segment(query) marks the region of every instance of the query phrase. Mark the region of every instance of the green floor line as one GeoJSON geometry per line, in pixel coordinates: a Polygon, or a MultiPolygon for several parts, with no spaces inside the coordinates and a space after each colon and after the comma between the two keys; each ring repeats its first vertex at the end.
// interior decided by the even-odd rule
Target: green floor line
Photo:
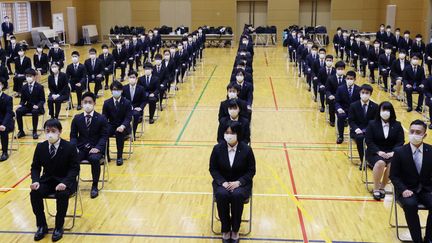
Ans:
{"type": "Polygon", "coordinates": [[[181,138],[191,119],[191,118],[199,103],[202,98],[205,91],[206,90],[209,83],[213,76],[218,65],[216,65],[213,70],[211,74],[201,92],[194,106],[185,123],[178,136],[175,143],[176,146],[181,139],[181,138]]]}

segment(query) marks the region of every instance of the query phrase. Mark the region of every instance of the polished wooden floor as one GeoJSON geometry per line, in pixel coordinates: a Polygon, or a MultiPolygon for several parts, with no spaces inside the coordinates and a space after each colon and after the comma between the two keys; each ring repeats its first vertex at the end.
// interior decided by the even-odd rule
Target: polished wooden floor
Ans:
{"type": "MultiPolygon", "coordinates": [[[[287,62],[285,49],[279,48],[256,48],[254,62],[254,75],[255,85],[252,130],[252,142],[257,162],[257,173],[254,179],[253,219],[252,233],[243,240],[267,242],[318,242],[327,241],[362,242],[397,242],[394,230],[390,228],[388,223],[391,201],[391,194],[383,202],[374,202],[362,183],[359,170],[347,158],[347,144],[335,145],[335,130],[325,122],[324,114],[319,112],[302,78],[298,78],[292,65],[287,62]]],[[[217,115],[220,101],[224,99],[226,94],[225,88],[231,72],[235,53],[235,49],[205,49],[205,59],[180,87],[176,97],[169,99],[167,108],[161,114],[161,118],[153,125],[146,124],[144,136],[134,143],[132,159],[119,168],[110,162],[110,179],[97,199],[89,199],[89,184],[81,183],[84,211],[84,215],[76,221],[75,228],[64,236],[63,242],[220,242],[219,238],[211,232],[210,223],[212,195],[211,178],[208,172],[209,155],[216,139],[217,115]]],[[[9,160],[0,164],[0,216],[0,242],[32,242],[35,223],[29,200],[29,170],[36,142],[29,138],[19,140],[19,151],[13,153],[9,160]]],[[[398,102],[394,101],[398,117],[406,128],[411,120],[422,117],[417,112],[407,113],[398,102]]],[[[378,101],[388,100],[388,95],[374,86],[373,100],[378,101]]],[[[69,139],[70,118],[62,120],[64,127],[63,138],[69,139]]],[[[82,167],[82,176],[90,176],[89,167],[82,167]]],[[[90,46],[77,48],[83,55],[90,46]]],[[[98,100],[97,111],[101,110],[102,100],[98,100]]],[[[48,217],[51,228],[55,222],[48,217]]],[[[109,92],[105,92],[105,97],[109,97],[109,92]]]]}

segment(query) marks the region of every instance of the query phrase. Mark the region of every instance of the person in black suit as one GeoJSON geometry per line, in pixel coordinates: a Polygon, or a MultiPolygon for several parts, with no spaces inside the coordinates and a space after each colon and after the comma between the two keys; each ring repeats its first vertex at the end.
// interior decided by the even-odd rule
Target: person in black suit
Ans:
{"type": "Polygon", "coordinates": [[[14,31],[14,27],[12,23],[10,21],[8,16],[4,16],[4,21],[1,26],[2,31],[3,35],[3,39],[5,48],[7,49],[9,45],[9,41],[8,39],[12,36],[14,31]]]}
{"type": "Polygon", "coordinates": [[[391,52],[395,55],[397,51],[400,51],[401,49],[402,41],[403,39],[401,35],[400,34],[400,28],[396,28],[395,31],[395,33],[393,39],[392,38],[391,43],[393,48],[393,52],[391,52]]]}
{"type": "Polygon", "coordinates": [[[113,63],[114,61],[113,56],[109,51],[108,45],[104,44],[102,46],[102,54],[99,55],[99,58],[102,62],[104,68],[103,71],[105,81],[105,85],[104,89],[107,90],[109,89],[109,77],[113,72],[113,63]]]}
{"type": "Polygon", "coordinates": [[[60,48],[58,43],[55,41],[54,40],[52,48],[49,50],[48,55],[48,59],[50,64],[55,63],[59,66],[61,70],[64,67],[65,57],[64,51],[60,48]]]}
{"type": "Polygon", "coordinates": [[[178,50],[176,53],[176,57],[179,72],[178,77],[178,82],[183,82],[184,77],[187,70],[188,64],[188,56],[187,49],[186,51],[183,47],[183,45],[180,41],[178,44],[178,50]]]}
{"type": "Polygon", "coordinates": [[[428,68],[428,72],[430,77],[432,74],[432,42],[431,42],[426,45],[425,50],[424,58],[427,66],[428,68]]]}
{"type": "Polygon", "coordinates": [[[4,61],[0,61],[0,81],[3,85],[4,90],[5,89],[8,89],[9,85],[8,83],[9,79],[9,73],[4,61]]]}
{"type": "Polygon", "coordinates": [[[66,73],[71,88],[71,92],[75,92],[77,97],[77,110],[81,110],[82,106],[81,107],[82,93],[86,90],[87,78],[87,71],[85,65],[81,64],[79,61],[79,52],[75,51],[73,51],[71,57],[72,55],[72,63],[67,66],[66,73]]]}
{"type": "Polygon", "coordinates": [[[239,85],[241,89],[240,88],[240,93],[238,94],[238,98],[244,100],[248,105],[248,109],[251,109],[253,102],[253,86],[249,83],[244,81],[245,73],[245,71],[241,69],[237,69],[236,73],[236,81],[231,83],[239,85]]]}
{"type": "Polygon", "coordinates": [[[126,52],[126,59],[129,66],[129,70],[132,70],[135,58],[134,51],[135,53],[134,48],[130,43],[130,42],[129,38],[125,38],[123,42],[123,47],[126,52]]]}
{"type": "Polygon", "coordinates": [[[228,107],[230,102],[230,100],[235,99],[239,107],[240,111],[239,113],[240,117],[246,118],[250,123],[251,119],[252,110],[247,108],[247,104],[244,100],[238,99],[238,95],[240,92],[241,87],[239,85],[232,83],[231,83],[227,85],[227,99],[221,102],[220,104],[218,116],[218,121],[221,121],[222,118],[229,117],[230,115],[228,111],[228,107]]]}
{"type": "Polygon", "coordinates": [[[36,50],[37,50],[34,55],[33,58],[33,62],[35,70],[39,72],[42,76],[43,75],[47,73],[49,69],[49,65],[48,58],[47,54],[43,52],[43,47],[40,45],[39,45],[36,50]]]}
{"type": "Polygon", "coordinates": [[[164,51],[164,58],[161,64],[166,71],[166,77],[165,75],[167,82],[167,89],[168,93],[171,89],[171,86],[172,84],[175,80],[175,60],[171,59],[170,51],[167,49],[165,50],[164,51]]]}
{"type": "Polygon", "coordinates": [[[0,138],[2,151],[2,155],[0,157],[0,162],[4,161],[8,159],[8,148],[9,138],[8,134],[14,130],[14,121],[13,117],[15,116],[12,109],[13,105],[13,101],[12,97],[4,93],[5,88],[3,83],[0,82],[0,138]]]}
{"type": "Polygon", "coordinates": [[[213,179],[212,185],[217,205],[218,213],[221,221],[223,242],[239,242],[239,231],[244,203],[251,195],[253,183],[253,178],[256,172],[255,159],[252,149],[246,143],[238,141],[237,137],[241,129],[239,122],[231,121],[224,128],[224,141],[214,146],[210,159],[209,171],[213,179]]]}
{"type": "MultiPolygon", "coordinates": [[[[117,81],[113,81],[110,87],[112,94],[112,98],[104,101],[102,114],[108,119],[108,133],[110,137],[115,136],[116,140],[117,152],[117,157],[116,164],[120,167],[123,163],[123,153],[125,137],[131,132],[132,108],[131,102],[128,99],[122,98],[123,85],[117,81]]],[[[108,141],[109,144],[109,138],[108,141]]]]}
{"type": "Polygon", "coordinates": [[[337,124],[338,133],[337,144],[342,144],[344,137],[344,128],[347,121],[346,121],[349,115],[349,109],[351,104],[356,101],[360,99],[360,87],[355,84],[356,77],[356,73],[353,71],[348,71],[345,79],[347,84],[338,86],[335,97],[335,104],[336,114],[338,119],[337,124]]]}
{"type": "Polygon", "coordinates": [[[93,82],[95,83],[94,92],[95,95],[98,96],[98,92],[102,89],[102,83],[104,79],[104,66],[103,61],[97,58],[97,53],[96,49],[92,48],[89,51],[89,59],[86,60],[84,65],[87,73],[87,81],[88,83],[93,82]]]}
{"type": "Polygon", "coordinates": [[[217,136],[217,142],[221,144],[224,140],[224,133],[228,123],[232,121],[237,121],[241,124],[241,129],[238,135],[238,141],[241,142],[248,144],[250,143],[250,124],[247,118],[241,117],[240,115],[241,109],[237,101],[239,101],[236,99],[230,99],[228,102],[228,106],[227,110],[229,115],[225,117],[223,117],[219,120],[219,124],[217,136]]]}
{"type": "Polygon", "coordinates": [[[422,112],[423,98],[424,100],[423,92],[425,76],[423,67],[419,64],[420,62],[420,54],[414,53],[411,58],[411,65],[407,66],[404,71],[403,78],[404,90],[406,94],[407,100],[407,104],[408,106],[407,111],[410,112],[412,111],[412,95],[414,91],[417,91],[419,95],[418,98],[417,106],[415,110],[418,112],[422,112]]]}
{"type": "Polygon", "coordinates": [[[153,61],[153,59],[157,49],[156,44],[156,38],[154,36],[153,30],[150,29],[148,32],[147,37],[147,42],[148,48],[150,55],[150,60],[148,61],[153,61]]]}
{"type": "Polygon", "coordinates": [[[381,103],[378,108],[378,112],[375,120],[370,121],[367,128],[366,137],[366,143],[367,147],[366,154],[366,159],[369,166],[373,167],[373,177],[374,183],[373,198],[376,200],[382,200],[385,196],[385,191],[384,189],[388,182],[390,170],[390,164],[394,158],[394,154],[393,152],[396,147],[403,145],[404,141],[404,132],[400,122],[396,121],[396,113],[391,103],[386,101],[381,103]]]}
{"type": "Polygon", "coordinates": [[[153,68],[152,74],[156,77],[158,78],[160,84],[159,89],[159,102],[160,106],[159,106],[161,111],[163,110],[162,103],[163,99],[166,98],[166,94],[169,81],[167,75],[168,70],[162,65],[162,55],[158,53],[158,54],[155,55],[155,64],[153,68]]]}
{"type": "Polygon", "coordinates": [[[336,112],[335,105],[335,98],[338,87],[343,85],[346,84],[345,77],[344,72],[345,74],[345,63],[342,61],[338,61],[335,65],[336,72],[328,77],[326,83],[325,87],[326,91],[326,101],[329,107],[329,115],[330,125],[333,126],[335,125],[335,116],[336,112]]]}
{"type": "Polygon", "coordinates": [[[15,62],[15,58],[18,57],[18,51],[22,48],[20,44],[16,42],[16,38],[15,36],[11,36],[10,39],[11,44],[10,45],[6,50],[7,54],[7,59],[6,63],[9,71],[9,75],[13,74],[10,64],[15,62]]]}
{"type": "Polygon", "coordinates": [[[115,79],[116,75],[116,71],[119,67],[121,70],[121,77],[120,81],[124,81],[126,65],[127,65],[127,50],[124,49],[126,48],[123,48],[121,43],[120,42],[116,44],[116,46],[117,48],[112,51],[113,60],[113,70],[114,74],[113,79],[115,79]]]}
{"type": "Polygon", "coordinates": [[[378,42],[384,44],[385,40],[385,25],[383,24],[381,24],[379,28],[379,31],[376,32],[376,40],[380,41],[378,42]]]}
{"type": "Polygon", "coordinates": [[[422,36],[421,34],[417,34],[415,40],[412,44],[411,51],[412,55],[414,53],[418,53],[420,57],[421,61],[421,65],[423,66],[423,56],[425,52],[425,45],[423,41],[422,40],[422,36]]]}
{"type": "MultiPolygon", "coordinates": [[[[430,76],[426,79],[425,80],[423,84],[424,86],[425,104],[426,105],[427,105],[429,109],[429,117],[432,117],[432,108],[431,110],[432,104],[432,76],[430,76]]],[[[429,129],[432,129],[432,123],[430,124],[429,125],[429,129]]]]}
{"type": "Polygon", "coordinates": [[[363,77],[366,77],[366,66],[367,66],[369,62],[368,60],[369,56],[369,52],[370,52],[372,48],[373,51],[373,46],[371,46],[370,39],[369,37],[365,37],[364,40],[364,45],[361,45],[360,48],[360,63],[359,61],[360,67],[360,72],[361,72],[363,77]]]}
{"type": "Polygon", "coordinates": [[[142,122],[143,117],[143,113],[146,103],[146,97],[144,88],[140,85],[137,85],[138,73],[133,70],[128,74],[129,84],[123,87],[122,96],[130,101],[132,105],[133,127],[133,133],[135,138],[136,131],[139,123],[142,122]]]}
{"type": "Polygon", "coordinates": [[[318,52],[318,47],[317,45],[313,45],[311,48],[310,54],[306,55],[305,63],[305,67],[306,81],[308,85],[308,91],[310,91],[312,87],[312,81],[314,73],[313,74],[314,63],[319,59],[318,52]]]}
{"type": "Polygon", "coordinates": [[[36,71],[33,69],[28,69],[26,72],[26,78],[27,84],[24,85],[22,89],[22,94],[20,102],[16,111],[18,130],[17,139],[25,136],[23,125],[23,116],[30,113],[32,114],[33,135],[33,139],[38,139],[37,129],[38,125],[38,116],[44,114],[44,108],[45,98],[44,87],[40,84],[36,82],[36,71]]]}
{"type": "Polygon", "coordinates": [[[105,150],[108,138],[108,121],[103,115],[95,111],[94,107],[96,103],[96,95],[90,92],[85,92],[82,97],[82,101],[84,112],[80,114],[75,115],[71,123],[70,140],[71,144],[76,146],[78,150],[78,161],[88,160],[91,165],[92,178],[93,180],[90,194],[91,198],[96,198],[98,195],[98,184],[101,172],[100,165],[100,161],[105,154],[105,150]]]}
{"type": "Polygon", "coordinates": [[[333,40],[333,45],[336,53],[336,57],[339,57],[339,49],[340,43],[342,39],[342,28],[340,27],[337,28],[337,33],[334,35],[333,40]]]}
{"type": "Polygon", "coordinates": [[[388,79],[390,72],[392,63],[395,61],[395,57],[392,53],[392,47],[390,44],[386,44],[384,48],[385,52],[384,53],[379,55],[378,62],[378,66],[379,74],[381,75],[383,84],[384,84],[384,91],[388,91],[388,79]]]}
{"type": "Polygon", "coordinates": [[[47,140],[37,144],[34,154],[31,166],[31,178],[32,180],[30,196],[31,203],[36,219],[37,230],[34,236],[35,242],[43,239],[48,232],[48,228],[45,216],[43,198],[51,194],[55,194],[57,209],[55,220],[55,227],[52,236],[52,241],[57,241],[61,239],[63,235],[64,218],[65,218],[69,202],[69,197],[77,191],[77,178],[79,174],[80,168],[78,159],[76,146],[67,141],[60,138],[62,127],[61,123],[56,119],[50,119],[44,123],[44,128],[47,140]]]}
{"type": "Polygon", "coordinates": [[[25,51],[22,47],[20,50],[19,48],[18,54],[19,56],[15,58],[14,62],[15,64],[15,75],[13,79],[14,83],[13,91],[15,92],[18,97],[21,95],[21,91],[23,86],[23,82],[25,81],[26,77],[26,70],[30,69],[32,68],[31,59],[25,56],[25,51]]]}
{"type": "Polygon", "coordinates": [[[146,104],[147,102],[149,106],[149,123],[152,124],[154,123],[154,116],[156,109],[156,103],[158,102],[159,98],[159,92],[160,84],[159,80],[156,76],[152,75],[153,69],[153,68],[152,64],[148,62],[144,64],[144,76],[140,77],[138,80],[138,85],[142,86],[144,88],[146,104]]]}
{"type": "Polygon", "coordinates": [[[367,128],[369,121],[375,119],[378,112],[378,105],[370,100],[370,95],[371,96],[373,92],[373,87],[367,84],[361,85],[360,94],[360,100],[354,102],[350,105],[348,118],[350,129],[350,137],[355,140],[357,146],[357,150],[360,158],[360,161],[363,162],[364,156],[364,149],[363,142],[364,144],[365,135],[367,132],[367,128]]]}
{"type": "Polygon", "coordinates": [[[333,56],[331,55],[326,55],[325,62],[325,67],[320,67],[316,78],[318,79],[316,81],[317,85],[317,89],[320,95],[320,105],[321,103],[320,111],[322,114],[325,110],[326,84],[328,77],[336,74],[336,71],[334,67],[333,69],[333,56]]]}
{"type": "Polygon", "coordinates": [[[407,53],[410,53],[411,51],[412,46],[413,42],[411,38],[410,40],[410,30],[409,32],[408,30],[404,32],[404,38],[402,39],[400,49],[404,49],[407,53]]]}
{"type": "Polygon", "coordinates": [[[380,48],[380,42],[377,40],[375,40],[374,43],[373,48],[370,48],[368,54],[368,58],[370,75],[370,79],[371,83],[375,83],[375,71],[378,67],[379,56],[385,52],[380,48]]]}
{"type": "MultiPolygon", "coordinates": [[[[319,72],[323,67],[325,70],[326,65],[325,60],[326,62],[326,50],[323,48],[322,47],[319,51],[318,56],[319,58],[314,61],[312,67],[312,84],[314,97],[314,101],[317,102],[318,91],[319,87],[318,85],[319,79],[319,72]]],[[[322,102],[323,100],[322,106],[324,103],[324,97],[322,97],[322,102]]]]}
{"type": "Polygon", "coordinates": [[[409,143],[394,150],[394,152],[390,174],[390,178],[394,186],[396,198],[401,205],[405,213],[405,216],[411,236],[413,242],[417,243],[432,242],[432,146],[423,142],[426,135],[426,124],[420,120],[416,120],[411,123],[409,130],[409,143]],[[424,240],[422,238],[421,226],[418,214],[418,208],[419,204],[424,205],[429,211],[426,228],[426,234],[424,240]]]}
{"type": "Polygon", "coordinates": [[[392,64],[390,74],[392,81],[392,85],[394,85],[397,99],[401,101],[402,97],[400,93],[402,87],[403,75],[405,68],[409,66],[410,62],[406,59],[406,52],[403,48],[399,51],[398,58],[392,64]]]}
{"type": "Polygon", "coordinates": [[[51,66],[51,73],[48,77],[48,86],[49,90],[48,99],[48,108],[50,117],[53,118],[58,119],[61,108],[61,104],[69,99],[70,95],[70,90],[67,75],[59,70],[59,65],[54,62],[51,66]]]}

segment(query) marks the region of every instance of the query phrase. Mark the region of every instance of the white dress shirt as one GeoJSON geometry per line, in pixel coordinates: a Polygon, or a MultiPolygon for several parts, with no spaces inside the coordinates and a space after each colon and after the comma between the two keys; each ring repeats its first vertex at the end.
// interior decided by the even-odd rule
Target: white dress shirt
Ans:
{"type": "Polygon", "coordinates": [[[381,119],[382,123],[383,131],[385,139],[389,138],[388,137],[389,131],[389,125],[388,121],[387,123],[382,120],[381,119]]]}
{"type": "Polygon", "coordinates": [[[236,152],[238,144],[236,144],[236,145],[232,147],[228,144],[228,155],[230,163],[231,168],[232,167],[234,162],[236,152]]]}
{"type": "MultiPolygon", "coordinates": [[[[411,148],[412,152],[412,156],[413,156],[414,163],[416,163],[414,155],[417,149],[419,150],[420,154],[417,156],[419,156],[419,160],[422,166],[423,158],[423,144],[421,144],[418,148],[412,144],[410,143],[411,148]]],[[[421,166],[420,167],[421,169],[421,166]]]]}
{"type": "MultiPolygon", "coordinates": [[[[53,158],[55,156],[58,150],[61,140],[60,137],[56,143],[54,143],[55,151],[53,158]]],[[[48,151],[50,151],[51,147],[52,144],[48,142],[48,151]]]]}

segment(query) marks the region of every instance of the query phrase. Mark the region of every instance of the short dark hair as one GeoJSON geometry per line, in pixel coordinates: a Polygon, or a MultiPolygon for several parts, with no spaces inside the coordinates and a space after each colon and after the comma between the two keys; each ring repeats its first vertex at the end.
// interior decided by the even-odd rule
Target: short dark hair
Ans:
{"type": "Polygon", "coordinates": [[[241,132],[241,126],[240,122],[236,121],[229,120],[227,123],[225,123],[223,131],[225,131],[229,128],[231,128],[232,132],[235,134],[240,134],[241,132]]]}
{"type": "Polygon", "coordinates": [[[344,68],[345,70],[345,62],[343,61],[338,61],[339,62],[336,62],[335,66],[336,70],[338,68],[344,68]]]}
{"type": "Polygon", "coordinates": [[[235,108],[239,107],[238,103],[236,99],[230,99],[228,102],[228,108],[235,108]]]}
{"type": "Polygon", "coordinates": [[[348,71],[346,74],[346,76],[349,76],[354,77],[355,80],[356,76],[356,72],[352,70],[348,71]]]}
{"type": "Polygon", "coordinates": [[[157,59],[162,59],[162,55],[159,53],[155,55],[154,58],[157,59]]]}
{"type": "Polygon", "coordinates": [[[146,68],[149,69],[153,69],[153,65],[149,62],[145,62],[147,63],[144,63],[143,68],[146,69],[146,68]]]}
{"type": "Polygon", "coordinates": [[[171,52],[167,49],[165,49],[163,53],[166,54],[164,53],[169,53],[171,52]]]}
{"type": "Polygon", "coordinates": [[[326,52],[326,49],[325,48],[321,48],[320,47],[319,52],[323,51],[326,52]]]}
{"type": "Polygon", "coordinates": [[[380,112],[381,110],[385,110],[390,112],[389,122],[393,122],[396,121],[396,113],[394,108],[392,104],[393,103],[387,102],[389,101],[385,101],[381,103],[380,102],[378,109],[379,107],[377,114],[376,120],[381,120],[380,112]]]}
{"type": "Polygon", "coordinates": [[[108,45],[106,44],[104,44],[100,47],[103,49],[109,49],[108,45]]]}
{"type": "Polygon", "coordinates": [[[333,60],[333,55],[327,54],[329,55],[326,55],[325,59],[329,59],[333,60]]]}
{"type": "Polygon", "coordinates": [[[95,48],[91,48],[90,50],[89,48],[89,53],[97,53],[96,49],[95,48]]]}
{"type": "Polygon", "coordinates": [[[71,54],[71,56],[77,55],[75,56],[80,56],[79,52],[78,51],[73,51],[71,54]]]}
{"type": "Polygon", "coordinates": [[[85,92],[87,93],[84,93],[81,100],[83,100],[87,97],[93,98],[92,99],[95,103],[96,99],[96,95],[94,93],[90,92],[85,92]]]}
{"type": "Polygon", "coordinates": [[[244,76],[245,76],[245,71],[243,69],[239,68],[235,70],[234,74],[236,75],[240,73],[244,76]]]}
{"type": "Polygon", "coordinates": [[[360,92],[362,90],[369,91],[371,95],[373,92],[373,87],[371,85],[367,84],[363,84],[360,88],[360,92]]]}
{"type": "Polygon", "coordinates": [[[123,88],[123,86],[121,82],[117,81],[113,81],[110,86],[110,90],[112,91],[113,89],[122,90],[123,88]]]}
{"type": "Polygon", "coordinates": [[[427,130],[427,126],[425,122],[419,119],[415,119],[417,120],[412,121],[410,125],[410,127],[413,125],[419,125],[423,127],[425,131],[427,130]]]}
{"type": "Polygon", "coordinates": [[[131,70],[130,72],[129,70],[128,76],[135,75],[137,78],[138,76],[138,75],[137,71],[133,70],[131,70]]]}
{"type": "Polygon", "coordinates": [[[27,75],[36,76],[37,75],[35,70],[31,68],[29,68],[25,70],[25,74],[27,75]]]}
{"type": "Polygon", "coordinates": [[[56,128],[60,131],[62,131],[62,126],[61,122],[57,119],[50,119],[45,122],[43,127],[45,128],[43,129],[52,128],[56,128]]]}

